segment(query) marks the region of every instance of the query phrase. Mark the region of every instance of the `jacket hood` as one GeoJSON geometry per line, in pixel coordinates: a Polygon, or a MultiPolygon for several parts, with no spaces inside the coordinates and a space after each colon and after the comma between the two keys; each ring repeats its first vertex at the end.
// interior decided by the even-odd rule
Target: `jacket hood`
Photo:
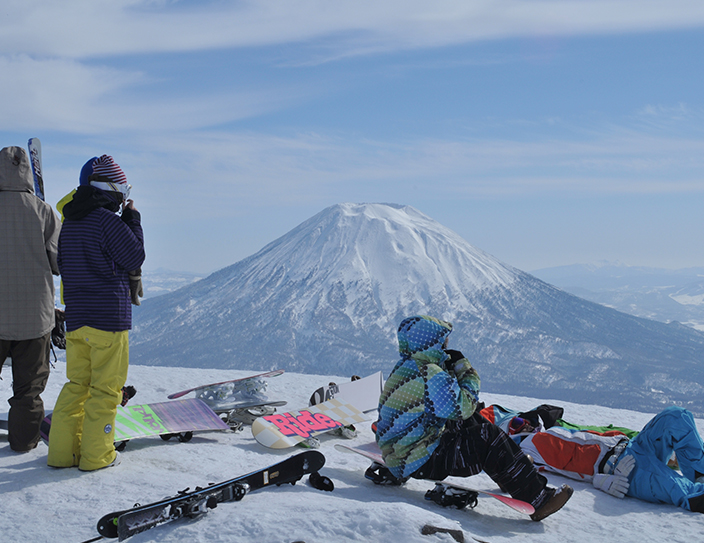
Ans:
{"type": "Polygon", "coordinates": [[[112,212],[117,212],[120,207],[119,199],[111,195],[109,192],[100,190],[89,185],[81,185],[73,194],[73,198],[64,205],[62,211],[64,217],[68,220],[80,220],[89,214],[94,210],[100,208],[104,208],[112,212]]]}
{"type": "Polygon", "coordinates": [[[421,315],[404,319],[399,326],[398,331],[399,352],[404,359],[411,358],[419,362],[440,364],[449,357],[443,350],[443,343],[452,330],[452,324],[429,316],[421,315]]]}
{"type": "Polygon", "coordinates": [[[25,192],[34,193],[34,180],[28,155],[23,148],[15,146],[3,148],[0,152],[0,191],[25,192]]]}

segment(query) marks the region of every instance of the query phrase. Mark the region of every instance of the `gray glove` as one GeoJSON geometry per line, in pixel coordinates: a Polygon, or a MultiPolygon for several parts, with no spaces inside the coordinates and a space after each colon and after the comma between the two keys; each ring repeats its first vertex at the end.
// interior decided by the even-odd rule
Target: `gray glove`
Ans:
{"type": "Polygon", "coordinates": [[[143,290],[141,272],[141,268],[130,272],[129,271],[130,295],[132,304],[137,306],[141,305],[140,297],[144,297],[143,290]]]}
{"type": "Polygon", "coordinates": [[[614,472],[615,474],[623,476],[627,478],[635,466],[636,462],[635,457],[631,455],[626,455],[621,458],[616,465],[614,472]]]}
{"type": "Polygon", "coordinates": [[[593,480],[593,486],[609,494],[618,498],[623,498],[626,494],[629,488],[628,478],[620,475],[612,474],[595,474],[593,480]]]}
{"type": "Polygon", "coordinates": [[[628,479],[628,477],[635,466],[635,457],[628,455],[621,458],[617,464],[613,474],[598,474],[593,477],[593,486],[618,498],[623,498],[628,491],[630,485],[628,479]]]}

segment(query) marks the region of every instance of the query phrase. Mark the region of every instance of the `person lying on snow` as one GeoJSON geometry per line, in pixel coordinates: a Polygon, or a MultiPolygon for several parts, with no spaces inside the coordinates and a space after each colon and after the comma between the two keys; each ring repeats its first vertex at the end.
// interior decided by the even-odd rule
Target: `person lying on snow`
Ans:
{"type": "MultiPolygon", "coordinates": [[[[630,438],[634,437],[640,432],[624,427],[616,426],[612,424],[599,426],[581,425],[563,420],[564,408],[544,403],[529,411],[520,411],[511,409],[495,404],[485,407],[480,403],[480,412],[482,416],[499,427],[510,435],[521,433],[528,433],[542,428],[546,429],[556,425],[576,430],[587,430],[606,435],[624,435],[630,438]]],[[[520,439],[515,436],[514,441],[520,444],[520,439]]]]}
{"type": "Polygon", "coordinates": [[[521,450],[533,458],[536,465],[571,478],[592,482],[595,487],[619,498],[626,495],[655,503],[668,503],[690,511],[704,513],[704,443],[696,428],[692,414],[688,410],[675,406],[667,408],[653,418],[641,431],[630,438],[619,432],[603,433],[553,426],[541,432],[522,417],[514,417],[509,424],[509,432],[519,439],[521,450]],[[674,453],[679,471],[667,465],[674,453]]]}
{"type": "Polygon", "coordinates": [[[547,479],[539,473],[517,444],[495,425],[484,419],[477,411],[480,380],[475,370],[461,352],[447,349],[447,341],[452,328],[451,324],[432,317],[420,315],[404,319],[397,330],[401,360],[395,365],[380,396],[379,417],[376,426],[376,440],[381,450],[386,467],[379,466],[374,481],[379,484],[402,484],[410,478],[440,481],[449,476],[469,477],[483,471],[514,498],[530,503],[536,509],[531,519],[539,521],[561,509],[574,492],[568,484],[557,488],[547,487],[547,479]]]}

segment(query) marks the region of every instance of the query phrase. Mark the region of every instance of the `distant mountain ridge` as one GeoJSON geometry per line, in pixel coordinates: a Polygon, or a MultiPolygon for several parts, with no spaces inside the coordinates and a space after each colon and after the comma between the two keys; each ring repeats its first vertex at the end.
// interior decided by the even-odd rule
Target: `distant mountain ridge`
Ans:
{"type": "Polygon", "coordinates": [[[597,265],[589,264],[579,264],[534,270],[532,274],[547,282],[585,299],[605,305],[632,315],[667,322],[676,321],[704,332],[704,267],[697,267],[673,270],[654,268],[628,266],[616,263],[603,262],[597,265]]]}
{"type": "Polygon", "coordinates": [[[676,402],[704,415],[704,335],[684,326],[663,324],[633,317],[570,295],[473,247],[455,233],[411,207],[391,204],[341,204],[329,207],[249,257],[184,288],[146,301],[135,313],[131,345],[131,362],[154,365],[249,369],[283,368],[306,373],[365,374],[381,369],[387,376],[398,357],[395,330],[401,319],[412,314],[430,314],[454,323],[451,346],[462,350],[478,369],[484,391],[566,400],[651,411],[676,402]]]}
{"type": "Polygon", "coordinates": [[[198,274],[187,272],[176,271],[159,268],[155,270],[145,271],[142,275],[144,298],[150,298],[170,292],[204,278],[205,274],[198,274]]]}

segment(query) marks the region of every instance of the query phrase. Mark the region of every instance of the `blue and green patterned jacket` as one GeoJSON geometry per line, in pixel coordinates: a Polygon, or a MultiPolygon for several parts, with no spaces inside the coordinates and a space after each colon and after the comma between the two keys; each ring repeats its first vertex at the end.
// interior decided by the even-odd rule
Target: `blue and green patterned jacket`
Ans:
{"type": "Polygon", "coordinates": [[[474,413],[478,400],[480,381],[476,372],[467,359],[463,357],[453,363],[443,348],[443,343],[452,330],[452,324],[427,316],[416,316],[405,319],[398,328],[399,351],[402,357],[390,374],[380,398],[379,418],[377,422],[376,439],[388,467],[396,478],[403,479],[408,478],[426,462],[435,449],[449,421],[460,421],[468,418],[474,413]]]}

